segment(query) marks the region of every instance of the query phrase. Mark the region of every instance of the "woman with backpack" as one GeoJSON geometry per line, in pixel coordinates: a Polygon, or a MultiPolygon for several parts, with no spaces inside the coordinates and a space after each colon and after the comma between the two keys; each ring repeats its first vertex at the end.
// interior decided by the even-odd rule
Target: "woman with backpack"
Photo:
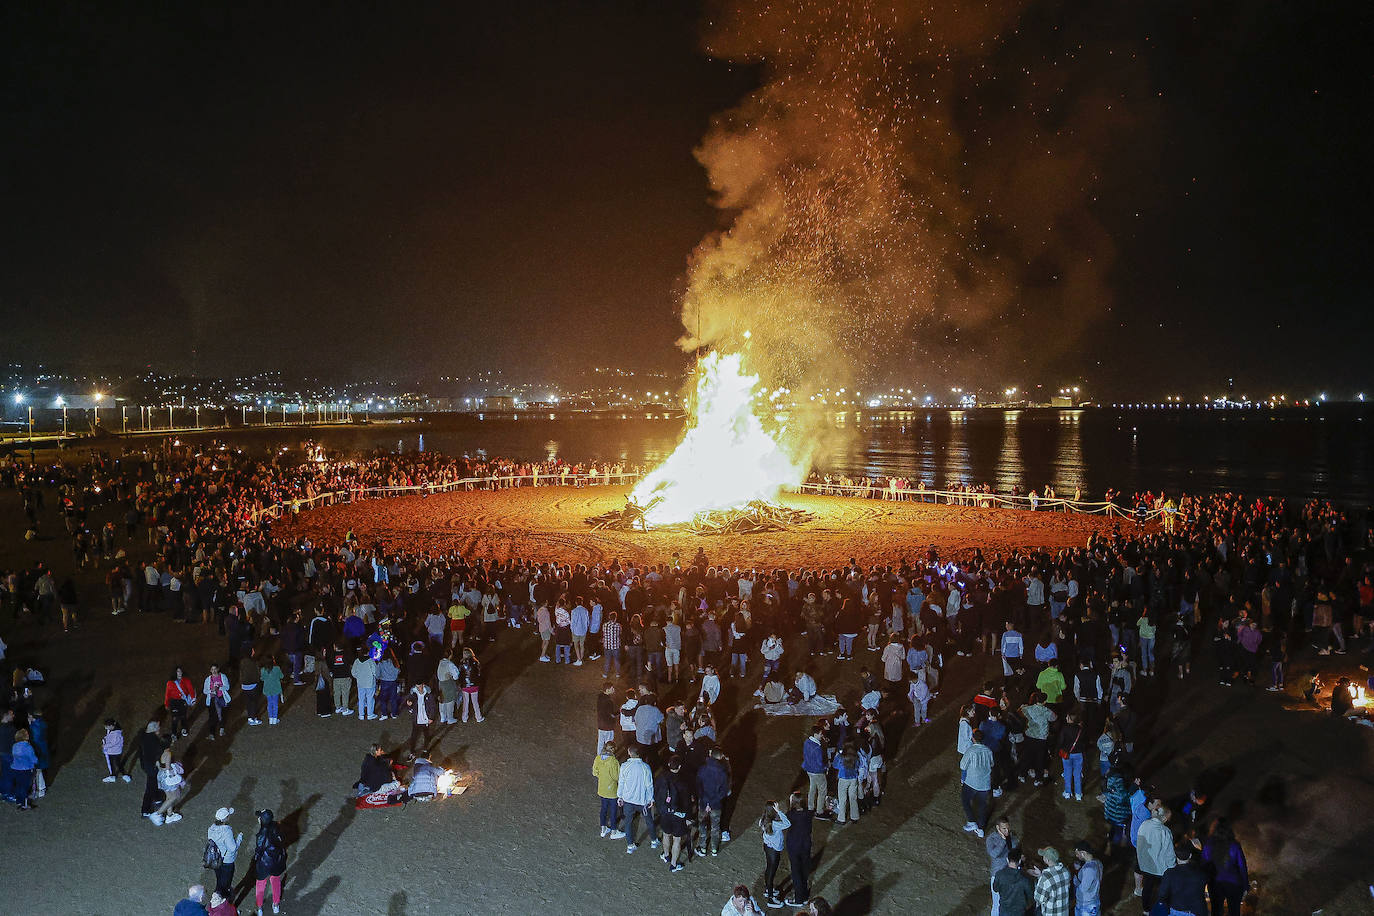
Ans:
{"type": "Polygon", "coordinates": [[[257,916],[262,916],[265,890],[270,882],[272,897],[272,913],[280,913],[281,878],[284,873],[287,859],[284,840],[271,810],[265,809],[256,813],[260,824],[255,844],[253,859],[257,916]]]}

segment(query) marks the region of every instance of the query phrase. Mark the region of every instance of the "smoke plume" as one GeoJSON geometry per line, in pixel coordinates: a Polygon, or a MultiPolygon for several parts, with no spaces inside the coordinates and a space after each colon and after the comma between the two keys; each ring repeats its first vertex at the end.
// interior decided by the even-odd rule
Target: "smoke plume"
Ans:
{"type": "Polygon", "coordinates": [[[1086,52],[1054,16],[1027,2],[904,2],[900,0],[735,0],[714,10],[705,27],[705,47],[712,56],[759,69],[762,85],[736,107],[717,117],[696,153],[728,225],[702,242],[691,260],[683,309],[684,348],[745,349],[766,384],[795,390],[903,378],[928,381],[971,359],[1007,359],[1030,351],[1047,361],[1111,301],[1105,279],[1112,262],[1112,242],[1090,210],[1101,161],[1124,123],[1122,67],[1104,72],[1097,52],[1086,52]]]}

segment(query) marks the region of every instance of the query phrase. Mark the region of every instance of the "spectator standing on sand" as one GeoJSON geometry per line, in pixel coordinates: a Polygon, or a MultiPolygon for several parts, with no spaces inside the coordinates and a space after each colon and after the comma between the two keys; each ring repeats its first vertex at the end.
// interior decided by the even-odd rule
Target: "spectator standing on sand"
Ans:
{"type": "Polygon", "coordinates": [[[1081,840],[1075,847],[1076,871],[1074,876],[1075,916],[1100,916],[1100,891],[1103,872],[1103,865],[1095,856],[1092,845],[1081,840]]]}
{"type": "Polygon", "coordinates": [[[619,777],[621,766],[615,755],[615,746],[613,741],[608,740],[603,743],[598,754],[594,759],[592,772],[597,781],[597,793],[600,805],[599,820],[600,838],[606,838],[617,830],[617,801],[619,777]]]}
{"type": "Polygon", "coordinates": [[[994,763],[993,754],[984,744],[982,733],[975,729],[972,733],[972,742],[960,760],[961,782],[961,802],[967,819],[963,829],[981,838],[985,837],[984,827],[987,821],[994,763]]]}
{"type": "Polygon", "coordinates": [[[1008,856],[1019,848],[1019,841],[1012,831],[1010,821],[1004,816],[997,820],[992,831],[987,834],[985,841],[985,847],[990,860],[990,885],[992,896],[991,916],[999,916],[999,898],[995,883],[997,874],[1008,865],[1008,856]]]}
{"type": "Polygon", "coordinates": [[[606,683],[597,697],[596,704],[597,742],[598,753],[608,743],[614,745],[617,717],[616,688],[614,684],[606,683]]]}
{"type": "Polygon", "coordinates": [[[590,612],[582,600],[578,600],[570,613],[570,627],[574,658],[573,665],[578,667],[583,666],[586,653],[586,639],[590,626],[590,612]]]}
{"type": "Polygon", "coordinates": [[[102,739],[102,752],[107,766],[108,774],[101,782],[114,783],[118,777],[127,783],[131,781],[130,775],[124,771],[123,761],[124,745],[124,734],[117,720],[110,718],[105,720],[105,733],[102,739]]]}
{"type": "Polygon", "coordinates": [[[827,794],[827,774],[826,757],[822,726],[818,724],[812,727],[811,733],[803,744],[803,754],[802,767],[808,778],[808,809],[820,816],[825,817],[827,794]]]}
{"type": "Polygon", "coordinates": [[[1203,847],[1203,860],[1211,867],[1213,878],[1209,890],[1213,905],[1213,916],[1220,916],[1224,912],[1229,916],[1239,916],[1242,902],[1249,888],[1248,869],[1244,853],[1228,821],[1222,819],[1217,822],[1203,847]]]}
{"type": "Polygon", "coordinates": [[[150,817],[155,826],[161,826],[165,823],[174,823],[182,819],[182,815],[174,810],[183,797],[186,786],[182,764],[173,760],[171,749],[163,750],[158,762],[157,780],[158,788],[164,793],[164,799],[150,817]]]}
{"type": "Polygon", "coordinates": [[[357,688],[357,715],[359,721],[375,721],[375,700],[377,677],[377,662],[363,649],[352,663],[350,673],[357,688]]]}
{"type": "Polygon", "coordinates": [[[1000,916],[1023,916],[1032,910],[1034,903],[1035,882],[1023,871],[1024,855],[1019,849],[1009,853],[1008,864],[997,873],[993,880],[993,891],[998,902],[1000,916]]]}
{"type": "Polygon", "coordinates": [[[621,831],[625,834],[627,855],[635,852],[638,847],[635,841],[635,822],[637,817],[643,818],[649,830],[652,848],[657,848],[659,844],[655,833],[654,816],[651,810],[653,801],[653,774],[648,764],[642,760],[639,746],[632,744],[628,750],[628,758],[620,768],[617,785],[617,805],[621,811],[621,831]]]}
{"type": "Polygon", "coordinates": [[[571,613],[564,598],[559,598],[553,613],[553,620],[555,651],[554,658],[555,663],[562,664],[569,664],[572,660],[572,653],[573,637],[571,625],[571,613]]]}
{"type": "Polygon", "coordinates": [[[1176,864],[1175,849],[1172,833],[1167,824],[1171,813],[1160,798],[1152,798],[1149,802],[1150,817],[1141,824],[1137,838],[1138,868],[1143,877],[1142,896],[1143,911],[1148,914],[1157,901],[1160,883],[1165,872],[1176,864]]]}
{"type": "Polygon", "coordinates": [[[791,824],[780,804],[773,800],[768,800],[758,823],[761,832],[765,857],[764,885],[765,889],[765,906],[778,907],[782,905],[780,896],[776,888],[776,876],[785,844],[785,831],[791,824]]]}
{"type": "Polygon", "coordinates": [[[427,684],[419,683],[412,687],[405,703],[412,715],[412,727],[408,748],[414,753],[420,747],[428,747],[431,739],[431,730],[438,714],[438,707],[434,695],[427,684]]]}
{"type": "Polygon", "coordinates": [[[144,770],[146,778],[145,790],[142,802],[142,816],[151,818],[163,798],[158,783],[158,761],[164,749],[170,742],[160,735],[160,723],[156,720],[152,720],[147,723],[145,731],[140,737],[138,751],[141,766],[144,770]]]}
{"type": "Polygon", "coordinates": [[[696,784],[700,818],[700,844],[695,851],[699,856],[717,856],[722,846],[722,824],[723,810],[731,791],[731,778],[720,749],[712,746],[696,774],[696,784]]]}
{"type": "Polygon", "coordinates": [[[353,714],[351,706],[351,692],[353,681],[351,671],[351,659],[343,644],[336,641],[328,657],[328,667],[332,682],[332,691],[335,714],[349,716],[353,714]]]}
{"type": "Polygon", "coordinates": [[[171,731],[173,736],[179,735],[183,737],[188,735],[187,725],[189,713],[196,703],[197,697],[193,684],[182,668],[178,665],[165,685],[164,696],[164,703],[171,716],[171,731]]]}
{"type": "Polygon", "coordinates": [[[260,672],[262,688],[262,694],[266,702],[268,715],[268,724],[274,726],[279,723],[280,708],[283,692],[282,684],[285,677],[284,671],[280,666],[275,655],[269,655],[260,672]]]}
{"type": "Polygon", "coordinates": [[[458,695],[458,684],[459,670],[453,659],[453,649],[448,649],[439,663],[436,672],[439,694],[438,700],[439,714],[439,724],[454,724],[456,721],[454,713],[458,695]]]}
{"type": "MultiPolygon", "coordinates": [[[[1171,916],[1208,916],[1208,900],[1207,895],[1208,875],[1197,861],[1198,857],[1191,844],[1185,842],[1178,846],[1176,852],[1176,863],[1166,871],[1160,883],[1157,909],[1167,908],[1171,916]]],[[[1220,916],[1221,902],[1214,899],[1213,912],[1220,916]]]]}
{"type": "Polygon", "coordinates": [[[221,807],[216,811],[214,821],[207,831],[208,841],[214,843],[222,863],[214,869],[216,882],[214,890],[224,896],[228,896],[233,886],[237,852],[243,840],[243,836],[241,832],[236,835],[227,822],[234,812],[233,807],[221,807]]]}
{"type": "Polygon", "coordinates": [[[794,907],[805,906],[809,895],[809,878],[812,854],[812,830],[815,816],[806,806],[806,797],[800,792],[793,792],[790,797],[787,818],[789,822],[785,844],[788,857],[793,889],[787,905],[794,907]]]}
{"type": "Polygon", "coordinates": [[[610,678],[613,667],[615,677],[621,677],[621,660],[622,650],[621,646],[622,628],[618,618],[618,612],[611,610],[601,628],[601,637],[603,657],[603,678],[610,678]]]}
{"type": "Polygon", "coordinates": [[[272,898],[272,913],[280,914],[281,887],[287,861],[285,843],[272,811],[265,809],[257,812],[259,824],[253,855],[253,863],[255,882],[255,902],[258,916],[262,915],[266,888],[270,886],[272,898]]]}
{"type": "Polygon", "coordinates": [[[553,629],[552,616],[546,600],[538,605],[536,612],[536,618],[537,628],[541,644],[540,662],[550,662],[549,649],[554,634],[553,629]]]}
{"type": "Polygon", "coordinates": [[[1034,901],[1038,908],[1038,916],[1070,916],[1072,877],[1067,868],[1061,863],[1058,851],[1052,847],[1044,847],[1037,853],[1047,866],[1039,871],[1034,893],[1034,901]]]}
{"type": "Polygon", "coordinates": [[[480,708],[480,699],[481,667],[474,649],[470,645],[463,648],[463,656],[459,666],[459,683],[461,698],[461,710],[462,722],[466,723],[471,712],[478,724],[485,721],[480,708]]]}
{"type": "Polygon", "coordinates": [[[208,719],[206,734],[208,740],[214,741],[215,737],[224,735],[224,712],[230,700],[230,687],[228,677],[220,671],[217,665],[212,664],[203,685],[202,693],[207,707],[208,719]]]}
{"type": "Polygon", "coordinates": [[[255,657],[257,649],[250,649],[241,661],[239,667],[239,684],[241,693],[245,701],[245,706],[248,724],[254,726],[262,724],[260,717],[260,670],[259,665],[255,657]]]}

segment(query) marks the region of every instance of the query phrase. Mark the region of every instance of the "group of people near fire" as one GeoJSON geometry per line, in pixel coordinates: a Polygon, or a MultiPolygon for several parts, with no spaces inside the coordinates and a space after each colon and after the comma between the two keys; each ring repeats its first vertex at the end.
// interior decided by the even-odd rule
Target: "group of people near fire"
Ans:
{"type": "MultiPolygon", "coordinates": [[[[362,721],[403,718],[410,736],[400,749],[369,744],[355,791],[374,792],[392,776],[392,754],[433,755],[440,726],[483,723],[483,654],[493,640],[528,641],[540,662],[590,668],[597,682],[596,737],[583,748],[597,796],[599,834],[635,852],[646,842],[675,873],[757,827],[763,878],[736,886],[722,913],[787,906],[810,914],[830,911],[812,891],[813,832],[879,816],[894,756],[913,741],[954,743],[964,830],[986,846],[993,913],[1092,916],[1100,911],[1103,868],[1127,867],[1144,912],[1236,913],[1250,883],[1234,826],[1212,814],[1204,785],[1175,800],[1154,787],[1180,775],[1142,768],[1153,710],[1137,708],[1142,683],[1191,676],[1200,651],[1221,685],[1286,688],[1291,656],[1314,634],[1322,652],[1342,653],[1374,623],[1368,526],[1333,505],[1220,495],[1187,498],[1167,529],[1117,530],[1074,549],[893,558],[891,565],[768,570],[713,565],[705,552],[655,563],[483,559],[449,551],[410,552],[346,536],[331,545],[278,537],[264,508],[331,490],[457,480],[481,470],[522,470],[514,463],[411,454],[343,462],[253,458],[232,449],[180,450],[116,460],[100,454],[82,466],[0,466],[0,484],[18,488],[33,529],[54,503],[75,544],[73,561],[99,564],[111,613],[160,612],[224,641],[223,663],[188,671],[168,639],[165,680],[155,699],[165,713],[126,731],[109,719],[98,749],[106,782],[128,782],[131,762],[143,771],[142,814],[159,827],[181,820],[188,779],[180,751],[189,741],[226,742],[226,723],[279,727],[286,691],[314,690],[316,716],[362,721]],[[801,749],[793,782],[756,811],[735,807],[741,781],[726,749],[753,738],[734,726],[740,706],[804,709],[819,699],[833,701],[833,713],[796,718],[801,749]],[[1102,831],[1023,849],[1001,798],[1057,790],[1063,805],[1102,804],[1102,831]],[[99,536],[81,537],[93,516],[109,517],[99,536]],[[951,691],[949,683],[977,683],[976,693],[951,691]]],[[[50,740],[44,725],[42,673],[8,658],[0,736],[0,793],[22,809],[42,797],[50,740]]],[[[68,587],[73,573],[40,566],[0,575],[0,627],[31,617],[41,627],[60,614],[67,630],[94,610],[68,587]]],[[[215,901],[193,890],[178,913],[232,913],[236,835],[223,808],[208,827],[217,858],[215,901]]],[[[268,887],[277,907],[288,854],[263,810],[253,863],[259,913],[268,887]]],[[[1333,712],[1357,717],[1342,683],[1335,684],[1333,712]]],[[[1318,677],[1302,678],[1310,700],[1322,700],[1318,677]]]]}

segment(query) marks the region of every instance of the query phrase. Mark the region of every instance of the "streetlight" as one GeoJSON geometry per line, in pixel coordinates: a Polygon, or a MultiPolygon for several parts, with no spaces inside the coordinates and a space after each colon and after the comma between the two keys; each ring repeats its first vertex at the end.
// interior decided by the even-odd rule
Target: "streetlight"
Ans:
{"type": "Polygon", "coordinates": [[[100,422],[99,417],[99,406],[104,397],[103,392],[97,392],[94,394],[95,406],[93,410],[95,424],[98,428],[100,422]]]}
{"type": "Polygon", "coordinates": [[[199,428],[199,404],[193,407],[194,413],[194,426],[199,428]]]}
{"type": "Polygon", "coordinates": [[[168,406],[169,420],[169,424],[168,429],[171,430],[174,424],[173,421],[173,405],[169,404],[168,406]]]}
{"type": "Polygon", "coordinates": [[[67,406],[63,397],[59,395],[56,400],[56,405],[62,408],[62,435],[67,436],[67,406]]]}
{"type": "Polygon", "coordinates": [[[128,431],[127,426],[127,405],[121,405],[121,413],[122,433],[127,434],[128,431]]]}
{"type": "MultiPolygon", "coordinates": [[[[33,409],[32,404],[27,404],[27,411],[28,435],[31,453],[31,462],[33,458],[33,409]]],[[[21,393],[14,394],[14,401],[17,406],[25,403],[25,396],[21,393]]]]}

